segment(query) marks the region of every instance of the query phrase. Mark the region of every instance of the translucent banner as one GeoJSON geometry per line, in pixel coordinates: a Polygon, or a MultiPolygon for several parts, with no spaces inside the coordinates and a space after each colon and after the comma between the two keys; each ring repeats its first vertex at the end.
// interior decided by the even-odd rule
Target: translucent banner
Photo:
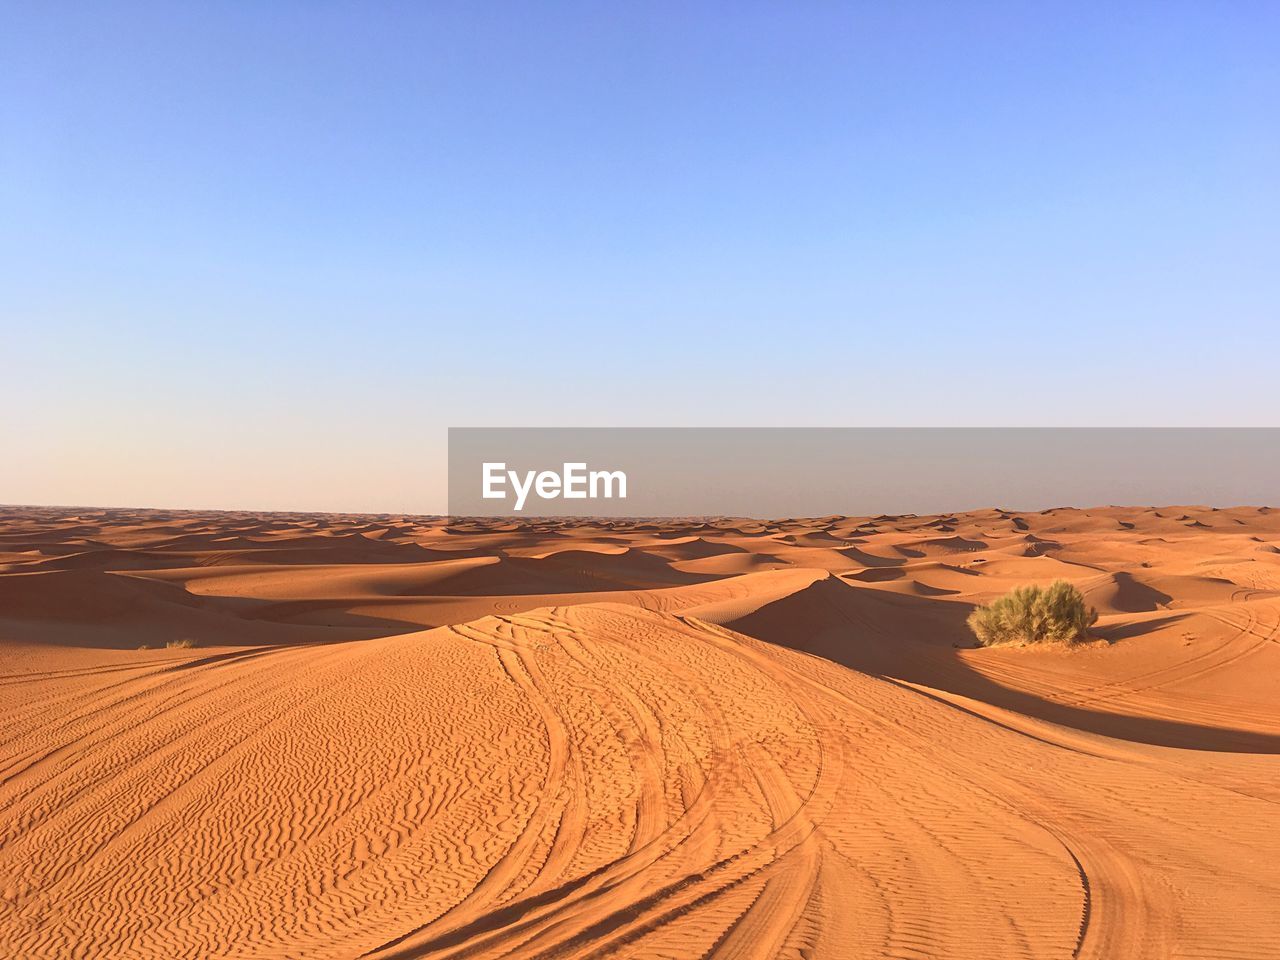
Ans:
{"type": "Polygon", "coordinates": [[[455,516],[504,516],[681,517],[704,516],[777,517],[933,513],[990,507],[1024,510],[1071,506],[1199,504],[1213,506],[1280,504],[1280,428],[452,428],[449,432],[449,512],[455,516]]]}

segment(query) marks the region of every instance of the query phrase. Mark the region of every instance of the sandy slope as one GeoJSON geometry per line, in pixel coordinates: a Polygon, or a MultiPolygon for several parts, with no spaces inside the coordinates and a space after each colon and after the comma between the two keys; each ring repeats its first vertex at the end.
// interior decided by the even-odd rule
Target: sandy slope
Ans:
{"type": "Polygon", "coordinates": [[[1191,508],[1075,510],[926,517],[660,523],[457,523],[415,518],[0,509],[0,957],[941,957],[1280,957],[1280,512],[1191,508]],[[1097,642],[1076,649],[973,649],[963,623],[971,606],[1023,582],[1073,580],[1102,611],[1097,642]]]}

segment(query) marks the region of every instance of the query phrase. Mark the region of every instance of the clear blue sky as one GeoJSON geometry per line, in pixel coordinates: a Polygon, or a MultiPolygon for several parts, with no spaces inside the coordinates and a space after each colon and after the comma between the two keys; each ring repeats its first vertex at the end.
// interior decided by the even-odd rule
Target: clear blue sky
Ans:
{"type": "Polygon", "coordinates": [[[442,511],[447,425],[1276,424],[1280,288],[1280,6],[1274,3],[935,3],[873,4],[5,3],[0,43],[0,295],[6,398],[0,421],[0,502],[442,511]]]}

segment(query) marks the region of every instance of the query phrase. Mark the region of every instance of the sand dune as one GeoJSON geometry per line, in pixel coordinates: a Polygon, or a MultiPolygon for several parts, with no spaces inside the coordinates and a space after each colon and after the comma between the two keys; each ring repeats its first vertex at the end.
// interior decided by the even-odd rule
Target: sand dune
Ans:
{"type": "Polygon", "coordinates": [[[1280,512],[1176,507],[783,520],[449,522],[427,518],[0,508],[0,956],[20,958],[482,958],[493,957],[1092,958],[1280,956],[1280,836],[1280,512]],[[1078,585],[1101,612],[1094,641],[1078,647],[975,649],[964,623],[972,606],[1017,585],[1063,577],[1078,585]]]}

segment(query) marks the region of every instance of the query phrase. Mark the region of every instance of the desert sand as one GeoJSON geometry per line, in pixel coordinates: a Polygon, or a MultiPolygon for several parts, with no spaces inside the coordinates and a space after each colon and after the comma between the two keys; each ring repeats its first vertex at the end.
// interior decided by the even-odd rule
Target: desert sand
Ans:
{"type": "Polygon", "coordinates": [[[0,956],[16,958],[568,958],[572,957],[1009,958],[1280,958],[1280,511],[1165,507],[764,521],[456,521],[409,517],[0,508],[0,956]],[[964,624],[970,609],[1022,583],[1074,582],[1101,613],[1094,640],[1078,646],[976,648],[964,624]]]}

